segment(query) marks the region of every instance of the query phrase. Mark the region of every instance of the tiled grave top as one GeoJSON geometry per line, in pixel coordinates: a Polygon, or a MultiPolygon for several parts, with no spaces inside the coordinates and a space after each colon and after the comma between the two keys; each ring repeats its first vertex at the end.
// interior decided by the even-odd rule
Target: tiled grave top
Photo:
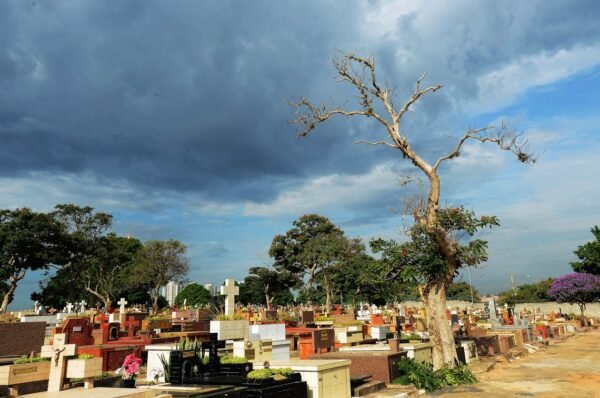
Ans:
{"type": "MultiPolygon", "coordinates": [[[[298,371],[319,371],[336,368],[344,366],[349,366],[352,361],[344,359],[326,360],[315,359],[307,360],[291,359],[289,360],[276,360],[270,361],[270,367],[290,367],[298,371]]],[[[263,367],[263,363],[255,363],[253,367],[258,370],[263,367]]]]}

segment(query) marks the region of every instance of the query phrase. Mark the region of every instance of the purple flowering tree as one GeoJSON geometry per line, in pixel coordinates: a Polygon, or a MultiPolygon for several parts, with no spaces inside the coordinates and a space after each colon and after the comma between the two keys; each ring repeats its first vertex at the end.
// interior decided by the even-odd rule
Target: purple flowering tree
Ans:
{"type": "Polygon", "coordinates": [[[548,291],[548,296],[559,303],[577,304],[580,308],[582,317],[584,314],[586,304],[600,299],[600,278],[592,274],[584,273],[572,273],[556,278],[548,291]]]}

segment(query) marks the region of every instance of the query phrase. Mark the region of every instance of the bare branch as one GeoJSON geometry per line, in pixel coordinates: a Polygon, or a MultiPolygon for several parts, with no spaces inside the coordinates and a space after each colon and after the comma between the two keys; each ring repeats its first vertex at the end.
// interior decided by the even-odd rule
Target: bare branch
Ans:
{"type": "Polygon", "coordinates": [[[422,90],[420,88],[421,81],[422,82],[428,73],[425,73],[417,80],[415,88],[411,97],[404,105],[402,108],[394,118],[396,123],[400,121],[404,114],[409,110],[410,106],[414,104],[420,97],[429,92],[434,92],[442,88],[442,85],[437,85],[428,87],[422,90]]]}
{"type": "Polygon", "coordinates": [[[337,108],[328,110],[326,105],[316,106],[307,99],[302,97],[299,102],[292,102],[291,105],[296,107],[298,115],[296,119],[290,121],[290,123],[299,124],[298,133],[299,136],[307,136],[318,124],[326,121],[334,115],[355,116],[355,115],[370,116],[367,111],[362,110],[350,111],[337,108]],[[301,109],[305,109],[305,113],[301,113],[301,109]]]}
{"type": "Polygon", "coordinates": [[[382,141],[372,142],[364,140],[358,140],[360,141],[355,141],[354,144],[359,144],[378,145],[383,145],[388,146],[395,149],[398,149],[398,146],[395,144],[390,143],[385,141],[382,141]]]}
{"type": "Polygon", "coordinates": [[[537,159],[535,155],[527,151],[527,140],[521,140],[522,133],[516,133],[509,130],[507,124],[503,123],[499,128],[489,126],[478,129],[469,129],[458,142],[455,148],[448,154],[439,158],[434,165],[432,169],[436,170],[442,162],[460,156],[460,151],[462,147],[467,140],[475,140],[483,143],[488,142],[497,144],[500,149],[509,151],[515,154],[518,160],[524,163],[535,163],[537,159]]]}

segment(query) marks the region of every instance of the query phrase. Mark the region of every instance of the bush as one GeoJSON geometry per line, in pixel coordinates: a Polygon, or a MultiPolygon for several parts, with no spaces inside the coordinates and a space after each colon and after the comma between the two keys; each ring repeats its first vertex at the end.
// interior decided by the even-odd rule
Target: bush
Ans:
{"type": "Polygon", "coordinates": [[[260,369],[258,370],[254,370],[248,373],[247,378],[253,380],[265,380],[271,378],[273,374],[272,373],[270,369],[260,369]]]}
{"type": "Polygon", "coordinates": [[[244,357],[230,357],[226,355],[224,355],[220,357],[220,363],[223,364],[244,364],[248,363],[248,359],[244,357]]]}
{"type": "Polygon", "coordinates": [[[334,318],[325,316],[320,316],[315,319],[316,322],[325,322],[334,321],[334,318]]]}
{"type": "Polygon", "coordinates": [[[393,380],[393,384],[414,384],[416,388],[423,389],[430,392],[446,386],[454,386],[466,384],[473,384],[477,382],[476,378],[472,373],[470,368],[466,365],[460,365],[452,369],[446,364],[440,369],[434,372],[432,366],[428,364],[415,362],[411,359],[403,358],[398,364],[401,376],[393,380]]]}
{"type": "Polygon", "coordinates": [[[22,357],[13,361],[13,364],[19,364],[34,363],[39,362],[50,361],[50,358],[33,357],[31,358],[26,357],[22,357]]]}
{"type": "Polygon", "coordinates": [[[267,368],[269,369],[264,369],[254,370],[248,373],[247,378],[253,380],[265,380],[275,376],[276,377],[283,377],[288,378],[295,372],[291,368],[287,368],[273,369],[267,368]]]}
{"type": "Polygon", "coordinates": [[[289,368],[279,368],[277,369],[270,369],[273,375],[281,375],[287,377],[291,376],[294,372],[293,369],[289,368]]]}
{"type": "Polygon", "coordinates": [[[222,321],[237,320],[242,320],[243,318],[242,316],[237,314],[231,315],[220,314],[216,316],[216,320],[222,321]]]}
{"type": "Polygon", "coordinates": [[[471,371],[471,369],[466,365],[460,365],[454,368],[450,368],[446,363],[443,367],[435,372],[435,377],[441,382],[442,386],[454,386],[466,384],[473,384],[477,382],[476,378],[471,371]]]}
{"type": "Polygon", "coordinates": [[[402,376],[394,380],[394,382],[398,381],[398,383],[405,381],[414,384],[417,389],[424,389],[429,392],[433,391],[441,387],[439,380],[435,376],[431,365],[417,362],[411,359],[404,358],[397,364],[402,376]]]}

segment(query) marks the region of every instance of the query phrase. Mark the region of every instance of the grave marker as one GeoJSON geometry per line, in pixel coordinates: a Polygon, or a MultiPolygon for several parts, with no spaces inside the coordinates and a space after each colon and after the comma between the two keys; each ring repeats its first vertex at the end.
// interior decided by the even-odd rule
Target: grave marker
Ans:
{"type": "Polygon", "coordinates": [[[66,338],[66,334],[55,334],[53,340],[53,345],[47,345],[42,347],[41,356],[51,358],[50,372],[49,376],[48,387],[48,392],[56,392],[62,390],[65,377],[66,367],[66,356],[74,356],[76,352],[76,344],[65,344],[66,338]]]}
{"type": "Polygon", "coordinates": [[[239,287],[235,285],[235,279],[225,279],[225,285],[220,287],[220,293],[225,296],[225,316],[233,316],[235,313],[235,296],[239,295],[239,287]]]}
{"type": "Polygon", "coordinates": [[[313,345],[314,353],[321,352],[322,349],[324,349],[328,352],[333,350],[335,343],[335,333],[334,329],[318,329],[313,331],[312,332],[312,341],[313,345]]]}
{"type": "Polygon", "coordinates": [[[117,322],[121,322],[122,320],[122,316],[125,312],[125,305],[129,303],[123,298],[120,298],[119,302],[116,303],[120,305],[119,314],[119,321],[117,322]]]}

